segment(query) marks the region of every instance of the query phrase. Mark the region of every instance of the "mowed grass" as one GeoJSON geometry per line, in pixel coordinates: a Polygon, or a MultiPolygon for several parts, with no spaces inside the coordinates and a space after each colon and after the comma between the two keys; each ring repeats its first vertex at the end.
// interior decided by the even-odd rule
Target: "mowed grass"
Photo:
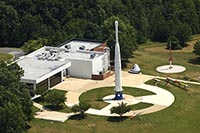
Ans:
{"type": "MultiPolygon", "coordinates": [[[[82,94],[79,98],[80,101],[85,101],[90,104],[91,104],[91,108],[100,109],[101,109],[110,103],[107,103],[102,100],[105,96],[114,94],[114,87],[103,87],[101,88],[97,88],[86,92],[82,94]]],[[[145,90],[131,87],[123,87],[124,91],[124,94],[127,94],[135,96],[154,95],[155,93],[145,90]]]]}
{"type": "Polygon", "coordinates": [[[8,61],[12,59],[14,57],[12,55],[4,53],[0,53],[0,61],[8,61]]]}
{"type": "Polygon", "coordinates": [[[130,106],[132,110],[137,110],[147,108],[152,106],[154,104],[148,103],[141,103],[143,102],[133,105],[130,105],[130,106]]]}
{"type": "Polygon", "coordinates": [[[158,73],[155,69],[159,66],[166,65],[170,64],[169,63],[168,58],[169,60],[169,50],[166,49],[166,43],[161,43],[149,42],[140,46],[138,50],[134,52],[134,58],[130,58],[129,60],[128,67],[124,70],[127,70],[131,68],[135,63],[139,65],[143,71],[141,73],[167,77],[165,76],[170,76],[174,78],[180,78],[189,77],[194,80],[198,81],[200,76],[200,56],[196,56],[193,52],[193,47],[195,43],[200,37],[200,35],[196,35],[188,42],[189,46],[180,50],[174,50],[172,51],[173,59],[173,64],[176,65],[180,65],[186,67],[186,71],[182,73],[176,74],[166,74],[158,73]]]}

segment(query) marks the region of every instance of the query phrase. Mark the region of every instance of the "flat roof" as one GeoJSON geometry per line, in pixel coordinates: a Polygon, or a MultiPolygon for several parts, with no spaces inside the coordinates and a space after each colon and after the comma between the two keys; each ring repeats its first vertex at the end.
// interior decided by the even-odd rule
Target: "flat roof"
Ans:
{"type": "Polygon", "coordinates": [[[105,53],[104,52],[90,51],[92,49],[102,44],[101,42],[94,42],[75,40],[71,40],[73,41],[67,42],[60,47],[57,47],[45,46],[31,53],[16,61],[20,67],[22,67],[24,71],[24,75],[21,79],[22,82],[31,83],[38,83],[63,70],[66,69],[71,66],[71,64],[70,60],[74,60],[91,61],[96,58],[97,58],[105,53]],[[65,45],[70,45],[70,48],[66,48],[65,45]],[[84,46],[83,50],[79,47],[81,47],[84,46]]]}
{"type": "Polygon", "coordinates": [[[38,60],[37,58],[33,57],[34,58],[28,57],[23,57],[25,58],[21,59],[17,62],[19,66],[23,68],[24,72],[24,76],[21,79],[22,81],[25,80],[28,82],[33,83],[38,83],[44,79],[49,77],[59,72],[60,71],[65,68],[67,68],[72,64],[68,61],[56,61],[38,60]],[[60,68],[61,70],[59,70],[60,68]]]}
{"type": "Polygon", "coordinates": [[[78,47],[84,46],[85,48],[85,50],[91,50],[97,47],[103,43],[99,42],[93,42],[85,41],[77,40],[73,40],[68,42],[63,43],[61,47],[59,48],[65,48],[66,45],[70,45],[71,46],[71,50],[76,50],[80,48],[78,47]]]}

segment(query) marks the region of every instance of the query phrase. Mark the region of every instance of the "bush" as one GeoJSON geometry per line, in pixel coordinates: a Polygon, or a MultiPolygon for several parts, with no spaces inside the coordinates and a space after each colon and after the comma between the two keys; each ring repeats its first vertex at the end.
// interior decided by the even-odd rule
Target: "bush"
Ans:
{"type": "Polygon", "coordinates": [[[122,103],[124,102],[120,103],[119,102],[119,106],[113,107],[111,109],[111,114],[114,113],[121,115],[120,116],[121,118],[123,114],[130,111],[131,109],[131,107],[126,105],[128,104],[126,103],[122,103]]]}
{"type": "Polygon", "coordinates": [[[80,102],[80,103],[73,106],[72,106],[71,110],[74,112],[79,112],[80,113],[83,118],[84,116],[84,112],[90,108],[91,106],[92,105],[85,103],[87,102],[80,102]]]}

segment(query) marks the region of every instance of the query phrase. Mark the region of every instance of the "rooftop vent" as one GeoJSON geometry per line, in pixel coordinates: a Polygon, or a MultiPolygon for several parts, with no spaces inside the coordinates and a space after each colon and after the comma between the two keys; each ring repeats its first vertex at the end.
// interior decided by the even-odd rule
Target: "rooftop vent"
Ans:
{"type": "Polygon", "coordinates": [[[67,49],[71,49],[71,45],[67,44],[69,45],[65,45],[66,50],[67,49]]]}
{"type": "Polygon", "coordinates": [[[90,59],[93,59],[94,58],[96,54],[95,53],[91,53],[90,55],[90,59]]]}
{"type": "Polygon", "coordinates": [[[79,50],[85,50],[85,46],[83,45],[79,47],[79,50]]]}

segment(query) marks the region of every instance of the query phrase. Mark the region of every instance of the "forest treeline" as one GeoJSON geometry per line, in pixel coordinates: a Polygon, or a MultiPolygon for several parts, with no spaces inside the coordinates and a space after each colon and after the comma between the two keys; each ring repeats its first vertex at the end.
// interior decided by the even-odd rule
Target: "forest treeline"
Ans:
{"type": "Polygon", "coordinates": [[[0,0],[0,42],[1,46],[6,46],[19,47],[29,40],[40,38],[46,38],[48,41],[48,45],[55,46],[69,39],[76,38],[92,39],[97,40],[107,41],[111,48],[112,49],[114,41],[114,20],[119,20],[119,27],[120,45],[123,45],[122,48],[124,58],[131,55],[131,51],[136,49],[138,43],[143,43],[148,39],[163,42],[171,38],[179,43],[181,47],[184,47],[186,42],[192,34],[200,33],[200,0],[61,0],[0,0]]]}

